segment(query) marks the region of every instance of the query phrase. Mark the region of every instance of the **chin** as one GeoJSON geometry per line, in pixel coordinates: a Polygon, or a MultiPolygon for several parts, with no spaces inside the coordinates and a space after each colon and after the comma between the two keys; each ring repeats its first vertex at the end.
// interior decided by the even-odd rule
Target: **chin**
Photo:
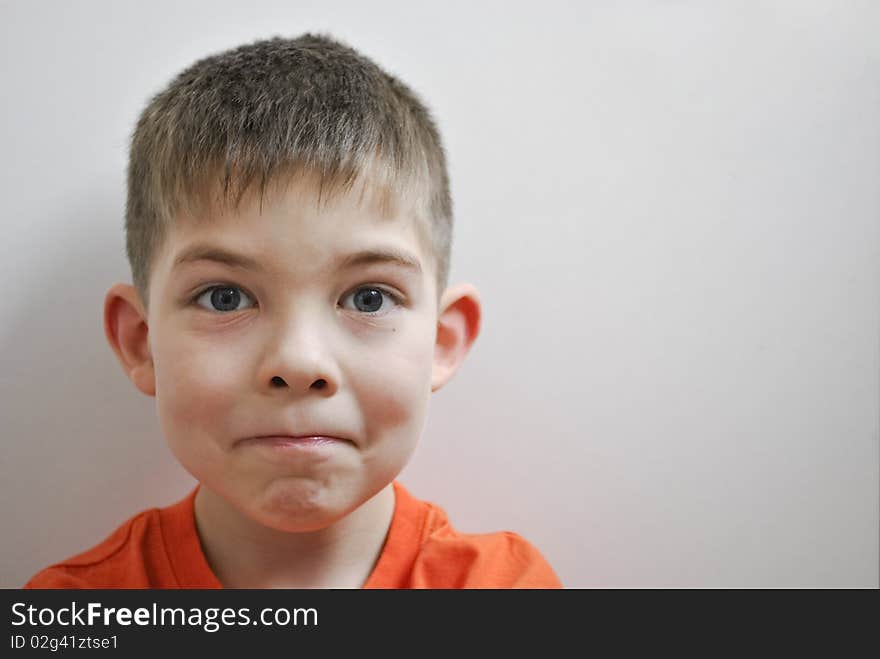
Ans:
{"type": "Polygon", "coordinates": [[[304,532],[320,530],[331,526],[358,505],[345,505],[338,492],[334,492],[311,481],[298,481],[274,483],[265,494],[263,500],[259,502],[255,517],[263,525],[285,532],[304,532]]]}

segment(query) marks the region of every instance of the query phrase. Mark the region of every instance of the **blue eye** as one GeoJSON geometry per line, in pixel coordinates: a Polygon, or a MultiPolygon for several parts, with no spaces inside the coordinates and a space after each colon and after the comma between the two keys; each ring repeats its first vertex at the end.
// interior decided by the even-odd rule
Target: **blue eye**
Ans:
{"type": "Polygon", "coordinates": [[[382,288],[374,286],[364,286],[357,289],[343,299],[352,299],[356,310],[368,315],[383,315],[389,312],[400,303],[400,299],[394,294],[382,288]]]}
{"type": "Polygon", "coordinates": [[[227,312],[239,310],[239,305],[244,301],[253,302],[250,297],[239,288],[235,286],[225,285],[210,287],[197,296],[196,303],[200,306],[210,311],[227,312]]]}

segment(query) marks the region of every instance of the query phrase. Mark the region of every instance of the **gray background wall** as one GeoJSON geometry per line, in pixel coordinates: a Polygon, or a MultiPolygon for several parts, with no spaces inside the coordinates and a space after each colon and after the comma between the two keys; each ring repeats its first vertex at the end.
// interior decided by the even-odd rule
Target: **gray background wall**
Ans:
{"type": "Polygon", "coordinates": [[[102,336],[101,305],[107,287],[130,277],[123,253],[124,176],[128,135],[144,102],[182,68],[201,56],[257,38],[325,30],[367,53],[422,93],[436,114],[449,151],[458,220],[451,282],[472,281],[485,297],[485,328],[468,361],[449,387],[434,395],[423,442],[401,478],[416,495],[444,505],[455,525],[465,531],[516,529],[542,549],[568,586],[878,586],[878,445],[880,401],[880,8],[873,2],[455,2],[433,3],[385,2],[0,2],[2,268],[4,304],[0,310],[0,484],[1,586],[18,586],[43,566],[91,546],[138,510],[177,501],[193,485],[161,439],[153,407],[126,379],[102,336]]]}

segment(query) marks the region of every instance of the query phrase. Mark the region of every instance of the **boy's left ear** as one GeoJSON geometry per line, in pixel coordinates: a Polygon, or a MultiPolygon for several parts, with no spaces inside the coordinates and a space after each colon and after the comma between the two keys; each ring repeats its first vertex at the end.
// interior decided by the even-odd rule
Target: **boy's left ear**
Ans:
{"type": "Polygon", "coordinates": [[[439,306],[431,388],[432,392],[437,391],[449,381],[461,365],[479,333],[482,313],[479,294],[475,287],[469,284],[462,284],[448,289],[442,295],[439,306]]]}

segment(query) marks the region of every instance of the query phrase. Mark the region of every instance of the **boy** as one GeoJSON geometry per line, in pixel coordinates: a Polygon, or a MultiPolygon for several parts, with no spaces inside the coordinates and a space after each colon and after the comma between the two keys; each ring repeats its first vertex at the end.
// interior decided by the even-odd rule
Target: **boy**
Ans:
{"type": "Polygon", "coordinates": [[[411,90],[352,49],[329,38],[307,34],[291,41],[274,37],[196,61],[147,105],[132,136],[125,232],[134,285],[115,284],[105,296],[105,335],[129,378],[141,392],[155,397],[160,425],[174,455],[199,484],[177,505],[141,512],[92,549],[37,573],[26,588],[264,588],[273,587],[472,588],[560,587],[557,576],[535,548],[512,532],[471,535],[455,532],[439,507],[415,499],[395,479],[413,452],[424,423],[429,397],[453,376],[479,333],[481,310],[477,291],[468,284],[447,288],[452,216],[444,153],[433,119],[411,90]]]}

